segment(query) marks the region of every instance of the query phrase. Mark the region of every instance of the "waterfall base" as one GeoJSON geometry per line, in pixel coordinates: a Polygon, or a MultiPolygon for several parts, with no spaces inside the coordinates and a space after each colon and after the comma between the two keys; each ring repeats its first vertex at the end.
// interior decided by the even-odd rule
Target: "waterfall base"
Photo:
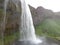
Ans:
{"type": "Polygon", "coordinates": [[[42,40],[41,40],[37,38],[36,39],[32,39],[26,40],[18,40],[21,42],[27,42],[33,44],[37,44],[42,43],[42,40]]]}
{"type": "Polygon", "coordinates": [[[42,43],[35,44],[29,41],[18,41],[14,44],[17,45],[40,45],[42,43]]]}
{"type": "Polygon", "coordinates": [[[50,38],[41,37],[40,39],[44,42],[40,43],[36,43],[38,44],[35,43],[35,44],[31,42],[32,41],[17,41],[12,45],[60,45],[60,42],[57,41],[50,38]]]}

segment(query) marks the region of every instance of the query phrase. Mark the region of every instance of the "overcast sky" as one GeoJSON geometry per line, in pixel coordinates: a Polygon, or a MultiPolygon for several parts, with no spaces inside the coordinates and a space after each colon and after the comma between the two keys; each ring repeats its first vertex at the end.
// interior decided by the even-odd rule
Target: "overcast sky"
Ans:
{"type": "Polygon", "coordinates": [[[43,6],[44,8],[54,10],[52,11],[56,12],[60,11],[60,0],[26,0],[27,2],[28,3],[32,6],[36,8],[39,6],[43,6]]]}

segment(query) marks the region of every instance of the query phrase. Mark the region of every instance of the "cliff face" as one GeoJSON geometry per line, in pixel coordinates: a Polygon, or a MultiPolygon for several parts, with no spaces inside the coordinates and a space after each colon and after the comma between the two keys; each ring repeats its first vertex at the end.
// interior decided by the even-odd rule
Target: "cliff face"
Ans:
{"type": "MultiPolygon", "coordinates": [[[[33,7],[29,5],[32,16],[34,25],[38,25],[38,24],[43,22],[46,18],[51,18],[49,19],[54,18],[55,19],[60,18],[60,12],[57,12],[57,13],[50,10],[46,9],[41,6],[36,9],[33,7]]],[[[7,17],[6,15],[7,19],[6,17],[7,22],[6,26],[6,30],[11,30],[9,32],[16,29],[19,28],[20,22],[21,11],[21,7],[19,7],[19,11],[17,11],[16,7],[13,3],[9,3],[8,6],[7,11],[6,9],[7,13],[7,17]]],[[[2,12],[3,12],[3,3],[4,2],[0,3],[0,18],[1,16],[0,21],[0,27],[1,27],[3,26],[1,26],[3,19],[2,14],[4,16],[2,12]],[[2,20],[2,21],[1,22],[1,20],[2,20]]],[[[5,33],[7,32],[9,31],[5,31],[5,33]]],[[[0,29],[1,30],[3,29],[0,28],[0,29]]],[[[19,5],[21,6],[20,3],[19,5]]],[[[13,31],[13,32],[14,32],[15,31],[13,31]]]]}
{"type": "Polygon", "coordinates": [[[3,11],[4,11],[4,5],[3,5],[4,3],[2,2],[0,3],[0,32],[4,32],[4,33],[7,33],[8,36],[11,32],[14,33],[15,31],[18,31],[18,28],[20,24],[21,7],[19,8],[19,10],[16,9],[16,6],[14,4],[9,2],[9,4],[8,4],[6,12],[8,13],[6,14],[6,24],[5,25],[7,25],[5,26],[5,30],[3,29],[4,25],[3,25],[3,21],[4,21],[4,14],[3,14],[3,11]],[[19,10],[20,10],[20,11],[19,10]]]}
{"type": "Polygon", "coordinates": [[[36,25],[40,23],[46,19],[47,18],[53,18],[54,13],[53,12],[53,11],[46,9],[42,7],[41,6],[36,9],[30,6],[29,6],[32,14],[34,25],[36,25]]]}

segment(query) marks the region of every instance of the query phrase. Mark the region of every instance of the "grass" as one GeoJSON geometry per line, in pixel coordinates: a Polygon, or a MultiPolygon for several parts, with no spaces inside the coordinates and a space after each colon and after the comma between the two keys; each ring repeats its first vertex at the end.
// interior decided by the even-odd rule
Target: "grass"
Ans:
{"type": "Polygon", "coordinates": [[[60,25],[60,20],[48,19],[45,20],[45,21],[40,24],[36,26],[36,34],[39,35],[45,35],[51,37],[55,39],[60,40],[60,27],[59,23],[60,25]]]}
{"type": "Polygon", "coordinates": [[[0,45],[4,45],[1,43],[3,43],[1,38],[0,41],[0,45]]]}
{"type": "Polygon", "coordinates": [[[19,36],[18,37],[19,33],[17,31],[15,34],[7,36],[5,36],[4,41],[5,44],[7,45],[15,41],[19,36]]]}
{"type": "Polygon", "coordinates": [[[2,40],[0,38],[0,45],[3,45],[1,44],[4,43],[4,45],[11,45],[11,43],[12,43],[18,38],[16,37],[20,37],[18,36],[19,34],[17,31],[16,33],[8,36],[5,36],[3,41],[5,41],[3,43],[2,40]]]}
{"type": "Polygon", "coordinates": [[[3,9],[0,9],[0,15],[1,17],[3,13],[3,9]]]}

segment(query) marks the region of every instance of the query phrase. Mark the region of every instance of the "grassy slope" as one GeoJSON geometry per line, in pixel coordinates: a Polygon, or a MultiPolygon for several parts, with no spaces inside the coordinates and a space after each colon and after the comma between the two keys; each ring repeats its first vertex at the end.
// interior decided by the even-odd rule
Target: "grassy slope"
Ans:
{"type": "Polygon", "coordinates": [[[44,35],[55,38],[56,39],[60,40],[60,21],[58,20],[48,19],[47,18],[44,22],[36,26],[36,34],[40,35],[44,35]]]}

